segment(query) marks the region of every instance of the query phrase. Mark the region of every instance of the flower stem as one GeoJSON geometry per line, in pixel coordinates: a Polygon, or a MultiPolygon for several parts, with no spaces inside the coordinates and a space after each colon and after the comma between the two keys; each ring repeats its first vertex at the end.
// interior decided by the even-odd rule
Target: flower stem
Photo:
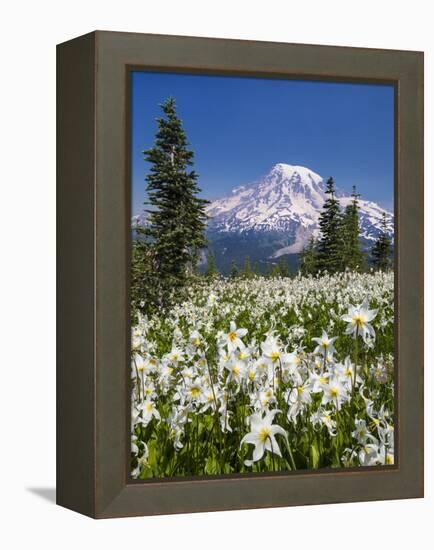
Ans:
{"type": "Polygon", "coordinates": [[[218,406],[216,397],[212,375],[209,363],[207,361],[207,368],[211,386],[214,401],[215,407],[215,413],[217,422],[216,423],[216,429],[218,434],[219,444],[219,459],[220,473],[223,473],[222,460],[222,446],[221,431],[219,425],[218,410],[218,406]]]}
{"type": "Polygon", "coordinates": [[[352,386],[352,399],[354,399],[356,382],[357,373],[358,353],[358,335],[359,329],[357,325],[355,336],[355,340],[354,359],[354,378],[352,386]]]}

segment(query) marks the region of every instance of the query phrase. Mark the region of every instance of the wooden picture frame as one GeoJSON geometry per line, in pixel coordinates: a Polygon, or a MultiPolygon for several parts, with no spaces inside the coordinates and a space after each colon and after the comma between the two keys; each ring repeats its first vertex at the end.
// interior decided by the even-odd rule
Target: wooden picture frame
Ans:
{"type": "Polygon", "coordinates": [[[96,31],[57,46],[58,236],[57,481],[57,504],[96,518],[129,516],[423,497],[423,53],[417,52],[275,43],[96,31]],[[128,131],[129,103],[128,74],[134,68],[206,74],[250,75],[273,78],[389,83],[395,86],[395,225],[396,243],[395,267],[396,349],[397,461],[394,467],[307,471],[284,474],[235,475],[133,482],[129,477],[129,386],[130,324],[128,303],[130,242],[129,135],[128,131]]]}

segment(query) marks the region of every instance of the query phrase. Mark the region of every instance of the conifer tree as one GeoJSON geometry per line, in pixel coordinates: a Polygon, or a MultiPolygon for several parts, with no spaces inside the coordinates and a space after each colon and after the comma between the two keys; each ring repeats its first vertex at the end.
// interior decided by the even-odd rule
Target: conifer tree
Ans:
{"type": "Polygon", "coordinates": [[[300,270],[301,274],[305,276],[309,275],[313,275],[317,273],[318,269],[317,248],[317,244],[312,234],[307,244],[303,249],[300,254],[300,270]]]}
{"type": "Polygon", "coordinates": [[[210,251],[207,256],[207,263],[206,276],[210,278],[214,277],[216,276],[218,272],[216,264],[215,255],[212,250],[210,251]]]}
{"type": "Polygon", "coordinates": [[[342,228],[341,223],[342,219],[339,202],[335,196],[335,192],[334,179],[331,177],[327,180],[325,193],[328,195],[319,218],[320,234],[318,245],[318,270],[326,270],[330,273],[334,273],[340,270],[342,265],[342,243],[341,232],[342,228]]]}
{"type": "Polygon", "coordinates": [[[253,271],[254,275],[258,277],[261,276],[261,270],[259,262],[256,260],[254,263],[253,267],[253,271]]]}
{"type": "Polygon", "coordinates": [[[381,226],[381,231],[373,247],[371,252],[373,265],[378,269],[385,270],[390,269],[392,265],[392,246],[390,237],[388,236],[387,227],[387,223],[386,214],[387,213],[383,212],[381,226]]]}
{"type": "Polygon", "coordinates": [[[273,263],[270,267],[270,277],[272,278],[276,278],[281,276],[281,272],[280,267],[278,263],[274,264],[273,263]]]}
{"type": "Polygon", "coordinates": [[[235,278],[237,277],[239,273],[237,265],[235,261],[236,260],[232,260],[230,270],[230,278],[234,279],[235,278]]]}
{"type": "Polygon", "coordinates": [[[360,271],[363,269],[364,259],[363,253],[361,249],[360,238],[359,215],[358,199],[360,196],[356,191],[355,185],[353,186],[352,199],[351,203],[346,208],[342,220],[342,232],[341,236],[342,244],[342,262],[341,269],[343,270],[348,268],[353,271],[360,271]]]}
{"type": "Polygon", "coordinates": [[[168,305],[175,289],[178,296],[188,277],[195,270],[200,249],[206,246],[205,232],[206,222],[205,206],[208,202],[198,197],[200,190],[197,183],[198,175],[192,168],[194,153],[188,149],[187,138],[180,119],[177,115],[174,98],[169,98],[161,105],[164,117],[157,119],[158,130],[156,134],[154,146],[144,152],[145,160],[151,163],[150,173],[146,176],[147,183],[149,224],[145,231],[152,244],[155,269],[158,276],[158,284],[161,306],[168,305]]]}
{"type": "Polygon", "coordinates": [[[279,264],[280,276],[285,277],[289,277],[289,269],[287,260],[282,256],[279,262],[279,264]]]}
{"type": "Polygon", "coordinates": [[[143,229],[140,225],[134,228],[135,237],[132,242],[131,261],[130,288],[131,313],[134,321],[138,311],[145,312],[152,309],[153,304],[157,303],[156,285],[152,245],[143,237],[143,229]]]}
{"type": "Polygon", "coordinates": [[[250,257],[246,255],[245,260],[243,272],[243,277],[247,278],[251,278],[252,277],[252,273],[250,261],[250,257]]]}

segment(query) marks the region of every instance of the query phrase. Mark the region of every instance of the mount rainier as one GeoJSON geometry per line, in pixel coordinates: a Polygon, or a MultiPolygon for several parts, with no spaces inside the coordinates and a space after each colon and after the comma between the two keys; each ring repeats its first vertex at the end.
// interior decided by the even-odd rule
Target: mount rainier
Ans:
{"type": "MultiPolygon", "coordinates": [[[[268,264],[278,262],[280,257],[284,256],[292,270],[296,270],[298,263],[298,254],[311,237],[319,235],[319,217],[326,199],[325,188],[325,179],[307,167],[279,163],[274,165],[268,174],[249,184],[235,187],[229,195],[213,201],[206,207],[209,218],[207,229],[208,249],[214,252],[218,268],[224,273],[228,273],[233,260],[241,268],[246,256],[264,268],[268,264]]],[[[361,239],[362,249],[369,250],[380,233],[382,216],[385,211],[389,236],[393,237],[393,214],[384,209],[375,202],[360,198],[358,202],[361,239]]],[[[351,202],[352,197],[336,186],[336,195],[343,209],[351,202]]],[[[132,225],[146,224],[146,216],[142,214],[132,218],[132,225]]],[[[206,263],[206,251],[202,258],[202,264],[206,263]]]]}
{"type": "MultiPolygon", "coordinates": [[[[213,201],[207,208],[207,213],[210,218],[208,224],[208,238],[211,248],[215,253],[218,266],[225,272],[233,259],[240,265],[247,254],[253,262],[268,263],[281,256],[288,255],[288,262],[295,266],[297,255],[312,235],[318,236],[319,231],[318,220],[326,199],[325,188],[325,180],[319,175],[306,167],[277,163],[267,175],[252,183],[234,188],[230,195],[213,201]]],[[[374,202],[359,198],[359,213],[362,247],[369,250],[380,232],[382,215],[386,211],[388,231],[393,238],[393,215],[374,202]]],[[[351,202],[352,198],[337,188],[336,195],[343,209],[351,202]]]]}

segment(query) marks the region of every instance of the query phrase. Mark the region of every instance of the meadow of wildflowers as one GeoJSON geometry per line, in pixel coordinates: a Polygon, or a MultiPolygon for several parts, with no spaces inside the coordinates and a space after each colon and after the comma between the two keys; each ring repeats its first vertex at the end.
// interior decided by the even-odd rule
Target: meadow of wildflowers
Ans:
{"type": "Polygon", "coordinates": [[[393,272],[375,272],[362,274],[348,272],[318,277],[226,279],[200,280],[189,288],[188,299],[164,314],[139,318],[132,331],[131,467],[132,477],[140,479],[162,477],[301,470],[307,469],[386,465],[394,463],[394,388],[393,371],[394,331],[393,272]]]}

